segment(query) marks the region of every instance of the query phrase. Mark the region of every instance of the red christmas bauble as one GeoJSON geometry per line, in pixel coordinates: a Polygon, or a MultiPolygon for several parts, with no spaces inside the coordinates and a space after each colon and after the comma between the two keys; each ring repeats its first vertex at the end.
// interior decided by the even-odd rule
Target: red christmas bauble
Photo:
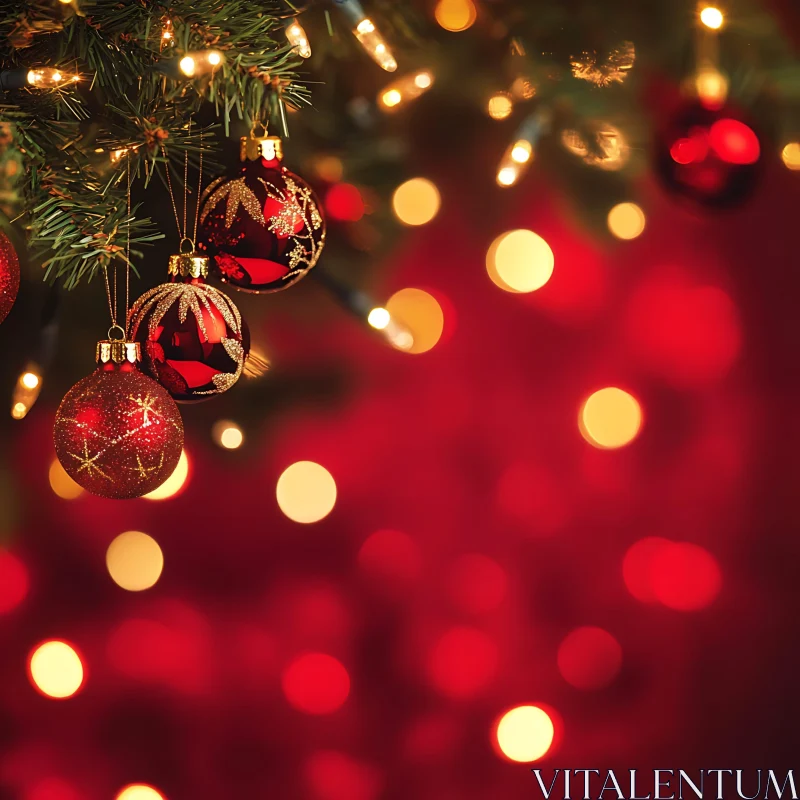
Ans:
{"type": "Polygon", "coordinates": [[[169,264],[173,280],[148,291],[135,302],[129,315],[128,334],[130,339],[142,345],[142,370],[161,384],[177,402],[196,402],[208,399],[229,389],[241,376],[250,345],[249,331],[237,308],[226,295],[205,282],[208,258],[191,255],[173,256],[169,264]]]}
{"type": "Polygon", "coordinates": [[[11,309],[17,297],[20,281],[20,266],[18,257],[9,238],[0,230],[0,324],[4,321],[11,309]]]}
{"type": "MultiPolygon", "coordinates": [[[[113,499],[129,499],[139,497],[159,487],[174,471],[182,451],[184,435],[180,413],[174,401],[160,385],[142,373],[128,355],[123,359],[102,361],[94,372],[74,385],[63,399],[56,413],[54,429],[54,442],[57,455],[66,472],[84,489],[98,496],[113,499]]],[[[122,347],[130,354],[135,345],[115,342],[99,344],[98,350],[122,347]]]]}
{"type": "Polygon", "coordinates": [[[737,207],[748,199],[755,189],[761,168],[761,143],[755,131],[729,106],[718,109],[708,107],[697,101],[685,106],[660,132],[656,150],[656,168],[665,186],[674,193],[702,207],[711,209],[737,207]]]}
{"type": "Polygon", "coordinates": [[[242,290],[254,292],[272,292],[287,288],[302,278],[317,262],[325,244],[326,229],[319,201],[310,186],[282,165],[281,143],[279,137],[265,137],[261,139],[246,138],[242,140],[243,165],[235,177],[223,177],[212,183],[204,192],[200,217],[199,247],[213,256],[220,279],[242,290]]]}

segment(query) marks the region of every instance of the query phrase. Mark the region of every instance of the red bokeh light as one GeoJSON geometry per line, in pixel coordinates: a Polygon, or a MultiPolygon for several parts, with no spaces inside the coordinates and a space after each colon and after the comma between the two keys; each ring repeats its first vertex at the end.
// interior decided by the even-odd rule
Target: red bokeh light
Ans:
{"type": "Polygon", "coordinates": [[[362,545],[358,554],[358,562],[363,571],[381,585],[386,581],[396,584],[406,584],[419,577],[422,569],[422,558],[417,544],[411,537],[401,531],[383,530],[371,535],[362,545]]]}
{"type": "Polygon", "coordinates": [[[564,638],[559,647],[557,658],[558,667],[564,679],[574,687],[586,690],[602,688],[611,683],[618,673],[622,662],[622,650],[616,639],[609,632],[597,627],[582,627],[574,630],[564,638]]]}
{"type": "Polygon", "coordinates": [[[653,592],[659,601],[670,608],[683,611],[697,610],[709,606],[719,593],[722,582],[722,575],[716,560],[708,551],[697,545],[689,543],[673,543],[656,551],[652,568],[653,592]]]}
{"type": "Polygon", "coordinates": [[[404,758],[414,761],[437,761],[456,751],[460,739],[461,729],[458,720],[454,717],[436,713],[432,713],[416,720],[407,729],[404,740],[403,753],[404,758]]]}
{"type": "Polygon", "coordinates": [[[113,667],[126,676],[143,681],[166,684],[182,692],[201,692],[207,689],[214,667],[207,622],[193,607],[177,601],[170,601],[159,606],[153,618],[134,618],[123,621],[109,637],[107,648],[108,658],[113,667]]]}
{"type": "Polygon", "coordinates": [[[670,155],[675,162],[682,165],[701,162],[707,157],[709,149],[709,144],[708,137],[704,129],[699,128],[692,131],[689,137],[677,139],[670,148],[670,155]]]}
{"type": "Polygon", "coordinates": [[[653,587],[653,572],[656,559],[661,550],[672,545],[668,540],[660,537],[647,537],[632,545],[624,556],[622,568],[624,581],[629,592],[637,599],[643,602],[650,603],[658,602],[653,587]]]}
{"type": "Polygon", "coordinates": [[[292,586],[286,591],[278,594],[274,606],[275,612],[283,621],[293,640],[299,643],[298,647],[313,649],[326,649],[332,642],[345,638],[352,629],[352,618],[346,602],[337,588],[326,583],[318,583],[298,587],[292,586]]]}
{"type": "Polygon", "coordinates": [[[122,623],[111,636],[108,646],[108,654],[111,662],[122,674],[141,680],[155,680],[166,679],[180,670],[182,659],[180,651],[170,629],[164,623],[143,619],[131,619],[122,623]]]}
{"type": "Polygon", "coordinates": [[[318,751],[309,758],[305,767],[306,780],[315,800],[375,800],[381,791],[383,782],[379,770],[337,751],[318,751]]]}
{"type": "Polygon", "coordinates": [[[319,715],[331,713],[339,709],[345,703],[350,691],[350,678],[344,666],[335,658],[329,655],[320,653],[309,653],[299,657],[288,666],[282,675],[282,685],[285,696],[292,706],[305,713],[319,715]]]}
{"type": "Polygon", "coordinates": [[[760,156],[760,143],[754,131],[741,121],[725,118],[714,123],[711,127],[709,134],[709,143],[720,159],[727,163],[744,165],[756,163],[760,156]]]}
{"type": "Polygon", "coordinates": [[[329,189],[325,198],[325,208],[329,217],[334,220],[348,222],[355,222],[360,220],[365,212],[365,205],[360,191],[356,186],[346,183],[339,183],[334,185],[329,189]]]}
{"type": "Polygon", "coordinates": [[[448,588],[451,599],[458,608],[471,613],[479,614],[496,610],[502,603],[506,596],[508,580],[505,571],[493,560],[481,554],[466,554],[455,561],[451,568],[448,578],[448,588]]]}
{"type": "Polygon", "coordinates": [[[500,477],[497,488],[497,502],[501,510],[510,517],[518,520],[526,525],[529,532],[535,535],[550,535],[562,528],[569,522],[570,510],[562,489],[551,474],[543,468],[523,462],[518,462],[507,468],[500,477]]]}
{"type": "Polygon", "coordinates": [[[491,638],[477,629],[466,627],[455,627],[446,632],[433,647],[429,655],[428,664],[428,675],[432,684],[439,692],[452,698],[463,699],[474,696],[487,687],[496,674],[499,660],[497,646],[491,638]]]}
{"type": "Polygon", "coordinates": [[[8,551],[0,550],[0,613],[5,613],[17,607],[27,595],[29,587],[29,578],[26,566],[18,557],[8,551]]]}
{"type": "Polygon", "coordinates": [[[59,778],[50,777],[37,781],[34,785],[29,788],[24,797],[24,800],[82,800],[83,795],[68,782],[59,778]]]}
{"type": "Polygon", "coordinates": [[[678,388],[689,388],[715,382],[728,372],[738,356],[741,346],[741,333],[738,312],[730,297],[720,289],[712,286],[691,286],[688,277],[676,272],[641,285],[632,295],[625,320],[628,338],[634,351],[645,364],[678,388]]]}

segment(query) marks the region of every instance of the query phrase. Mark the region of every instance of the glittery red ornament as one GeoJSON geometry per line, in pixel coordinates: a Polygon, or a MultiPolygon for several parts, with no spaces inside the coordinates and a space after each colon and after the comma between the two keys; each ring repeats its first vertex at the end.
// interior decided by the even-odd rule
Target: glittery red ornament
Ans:
{"type": "Polygon", "coordinates": [[[227,296],[205,282],[208,272],[208,258],[194,253],[172,256],[169,268],[173,282],[160,285],[142,295],[129,312],[128,337],[142,345],[142,369],[169,391],[177,402],[195,402],[208,399],[229,389],[238,379],[242,373],[250,345],[249,331],[237,308],[227,296]]]}
{"type": "Polygon", "coordinates": [[[751,196],[756,186],[761,169],[761,144],[755,131],[729,106],[718,109],[705,106],[700,101],[693,101],[679,112],[660,133],[656,149],[656,168],[665,186],[672,192],[704,208],[714,209],[738,207],[751,196]]]}
{"type": "Polygon", "coordinates": [[[242,168],[234,178],[223,177],[212,183],[204,192],[200,217],[199,247],[214,257],[220,279],[240,289],[255,292],[272,292],[287,288],[302,278],[317,262],[325,244],[326,230],[319,202],[313,191],[301,178],[287,170],[282,164],[282,146],[279,137],[242,138],[242,168]]]}
{"type": "Polygon", "coordinates": [[[9,238],[0,231],[0,324],[6,318],[16,299],[20,282],[20,267],[18,257],[9,238]]]}
{"type": "Polygon", "coordinates": [[[98,496],[114,499],[127,499],[139,497],[159,487],[174,471],[182,451],[184,436],[180,413],[174,401],[160,385],[139,371],[136,365],[139,344],[115,341],[98,343],[98,369],[79,382],[66,394],[55,415],[54,440],[57,455],[66,472],[84,489],[98,496]]]}

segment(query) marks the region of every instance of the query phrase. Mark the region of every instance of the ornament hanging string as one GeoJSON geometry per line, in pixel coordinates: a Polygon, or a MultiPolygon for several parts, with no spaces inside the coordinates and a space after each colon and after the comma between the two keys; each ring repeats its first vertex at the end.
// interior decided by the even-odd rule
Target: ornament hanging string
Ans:
{"type": "MultiPolygon", "coordinates": [[[[202,190],[203,168],[203,134],[202,129],[200,133],[199,170],[196,205],[195,210],[194,227],[191,238],[188,234],[187,216],[188,210],[188,172],[189,162],[188,149],[185,153],[184,169],[183,225],[181,223],[170,175],[169,163],[167,164],[166,173],[167,184],[171,200],[180,242],[180,248],[182,253],[184,243],[190,244],[192,253],[195,249],[197,235],[199,215],[200,197],[202,190]]],[[[191,132],[191,118],[188,124],[189,135],[191,132]]]]}
{"type": "MultiPolygon", "coordinates": [[[[117,259],[113,257],[113,266],[112,281],[109,280],[108,269],[106,264],[103,269],[105,286],[111,321],[111,326],[108,332],[108,338],[122,340],[126,338],[125,329],[119,323],[118,286],[118,278],[117,259]]],[[[130,279],[131,263],[130,258],[131,236],[131,175],[130,152],[126,156],[126,228],[125,265],[125,297],[124,318],[126,321],[130,305],[130,279]]]]}

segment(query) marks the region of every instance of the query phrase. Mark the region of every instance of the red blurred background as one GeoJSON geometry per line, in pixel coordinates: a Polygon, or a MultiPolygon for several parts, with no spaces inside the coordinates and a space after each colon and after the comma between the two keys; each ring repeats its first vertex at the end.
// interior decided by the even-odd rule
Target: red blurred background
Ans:
{"type": "MultiPolygon", "coordinates": [[[[7,442],[17,475],[19,513],[0,564],[0,797],[40,800],[108,799],[128,784],[148,784],[169,800],[278,797],[284,800],[488,800],[534,797],[530,765],[505,758],[496,738],[499,718],[516,706],[539,705],[553,719],[555,737],[536,767],[789,767],[795,755],[797,628],[797,414],[795,220],[800,191],[796,176],[772,163],[749,207],[717,217],[693,217],[649,184],[642,187],[648,227],[639,239],[603,246],[581,229],[560,195],[537,178],[518,189],[512,213],[475,192],[475,175],[451,162],[431,162],[421,171],[436,179],[443,210],[429,226],[407,232],[385,271],[378,297],[412,286],[433,294],[445,315],[444,335],[429,352],[414,355],[393,350],[336,308],[322,289],[306,280],[298,295],[309,311],[300,321],[272,297],[264,330],[277,378],[341,370],[351,378],[345,393],[280,408],[234,452],[218,448],[195,427],[187,440],[190,474],[180,494],[162,502],[58,498],[48,482],[55,397],[45,397],[7,442]],[[496,235],[527,227],[548,241],[556,260],[552,279],[528,295],[503,292],[486,276],[485,255],[496,235]],[[626,448],[598,449],[582,436],[578,418],[585,399],[604,387],[621,387],[639,402],[643,421],[637,437],[626,448]],[[336,506],[322,521],[299,525],[280,511],[275,486],[286,467],[306,459],[324,466],[336,482],[336,506]],[[143,530],[160,544],[165,566],[155,587],[126,593],[109,578],[105,551],[118,533],[143,530]],[[26,662],[37,643],[60,638],[75,646],[86,672],[79,692],[64,701],[43,696],[32,686],[26,662]]],[[[521,748],[543,734],[524,726],[510,737],[521,748]]]]}

